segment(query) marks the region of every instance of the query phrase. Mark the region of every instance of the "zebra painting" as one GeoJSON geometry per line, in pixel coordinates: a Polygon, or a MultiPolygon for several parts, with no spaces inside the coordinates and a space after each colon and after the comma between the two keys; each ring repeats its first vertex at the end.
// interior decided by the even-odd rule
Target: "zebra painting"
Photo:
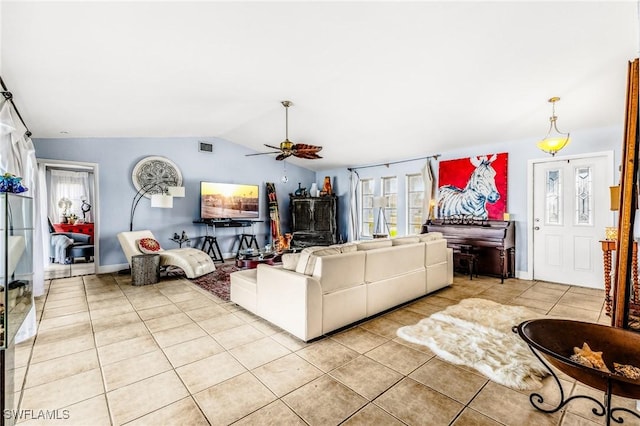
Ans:
{"type": "Polygon", "coordinates": [[[500,198],[500,194],[497,190],[495,180],[496,172],[491,165],[496,159],[498,155],[494,154],[488,159],[487,156],[475,157],[471,157],[470,162],[475,168],[463,190],[453,185],[445,185],[440,187],[437,200],[438,218],[449,218],[453,217],[479,219],[484,220],[488,219],[488,211],[485,203],[496,203],[500,198]]]}

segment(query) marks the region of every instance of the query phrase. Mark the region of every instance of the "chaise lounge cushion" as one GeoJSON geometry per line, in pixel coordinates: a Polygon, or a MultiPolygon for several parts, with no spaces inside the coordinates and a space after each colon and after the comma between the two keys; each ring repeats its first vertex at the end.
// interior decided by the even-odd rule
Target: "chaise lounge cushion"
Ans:
{"type": "MultiPolygon", "coordinates": [[[[187,277],[192,279],[214,271],[215,265],[209,255],[202,251],[194,248],[181,248],[165,250],[161,248],[158,252],[161,266],[175,266],[181,268],[187,277]]],[[[122,232],[117,235],[119,241],[130,266],[131,266],[131,257],[135,255],[144,254],[138,246],[137,241],[141,239],[148,238],[155,239],[154,235],[147,229],[142,231],[122,232]]]]}

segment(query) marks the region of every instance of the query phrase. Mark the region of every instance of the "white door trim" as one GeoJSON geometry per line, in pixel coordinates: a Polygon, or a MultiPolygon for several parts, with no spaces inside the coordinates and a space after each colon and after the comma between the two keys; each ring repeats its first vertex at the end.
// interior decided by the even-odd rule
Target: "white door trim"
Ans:
{"type": "Polygon", "coordinates": [[[558,161],[597,157],[606,157],[610,164],[611,174],[609,178],[609,186],[613,185],[615,172],[614,165],[614,150],[606,151],[589,153],[557,157],[552,157],[528,160],[527,169],[527,233],[527,271],[519,274],[518,278],[533,280],[533,228],[532,224],[534,219],[533,188],[534,184],[533,180],[534,170],[534,165],[537,164],[558,161]]]}
{"type": "Polygon", "coordinates": [[[61,166],[66,165],[76,167],[79,169],[83,169],[92,170],[94,175],[94,192],[95,199],[92,204],[94,214],[94,259],[95,273],[97,274],[102,273],[100,266],[100,251],[99,247],[100,235],[100,207],[99,202],[100,198],[99,191],[99,163],[64,160],[56,160],[52,159],[36,158],[38,164],[44,164],[45,166],[61,166]]]}

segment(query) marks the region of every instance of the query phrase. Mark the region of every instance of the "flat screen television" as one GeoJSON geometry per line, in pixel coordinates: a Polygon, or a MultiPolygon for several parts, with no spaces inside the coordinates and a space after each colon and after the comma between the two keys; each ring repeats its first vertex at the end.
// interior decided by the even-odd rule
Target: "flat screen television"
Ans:
{"type": "Polygon", "coordinates": [[[201,212],[201,219],[207,220],[214,219],[255,219],[259,218],[259,185],[234,184],[226,183],[201,182],[200,190],[201,212]]]}

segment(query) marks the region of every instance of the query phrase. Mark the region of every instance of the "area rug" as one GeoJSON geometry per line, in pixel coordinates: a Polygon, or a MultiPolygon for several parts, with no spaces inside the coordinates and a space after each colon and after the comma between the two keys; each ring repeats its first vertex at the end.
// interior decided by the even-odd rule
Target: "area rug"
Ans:
{"type": "Polygon", "coordinates": [[[194,279],[189,280],[202,288],[210,292],[223,300],[228,301],[230,300],[230,279],[229,274],[241,269],[237,267],[232,263],[216,265],[216,270],[210,273],[194,279]]]}
{"type": "Polygon", "coordinates": [[[524,307],[503,305],[485,299],[469,298],[421,320],[418,324],[400,328],[397,332],[398,336],[410,342],[427,346],[438,356],[449,362],[474,368],[495,382],[515,389],[526,390],[539,389],[542,385],[541,381],[548,373],[544,367],[534,356],[527,345],[517,334],[512,331],[512,327],[526,320],[540,317],[540,315],[524,307]]]}

